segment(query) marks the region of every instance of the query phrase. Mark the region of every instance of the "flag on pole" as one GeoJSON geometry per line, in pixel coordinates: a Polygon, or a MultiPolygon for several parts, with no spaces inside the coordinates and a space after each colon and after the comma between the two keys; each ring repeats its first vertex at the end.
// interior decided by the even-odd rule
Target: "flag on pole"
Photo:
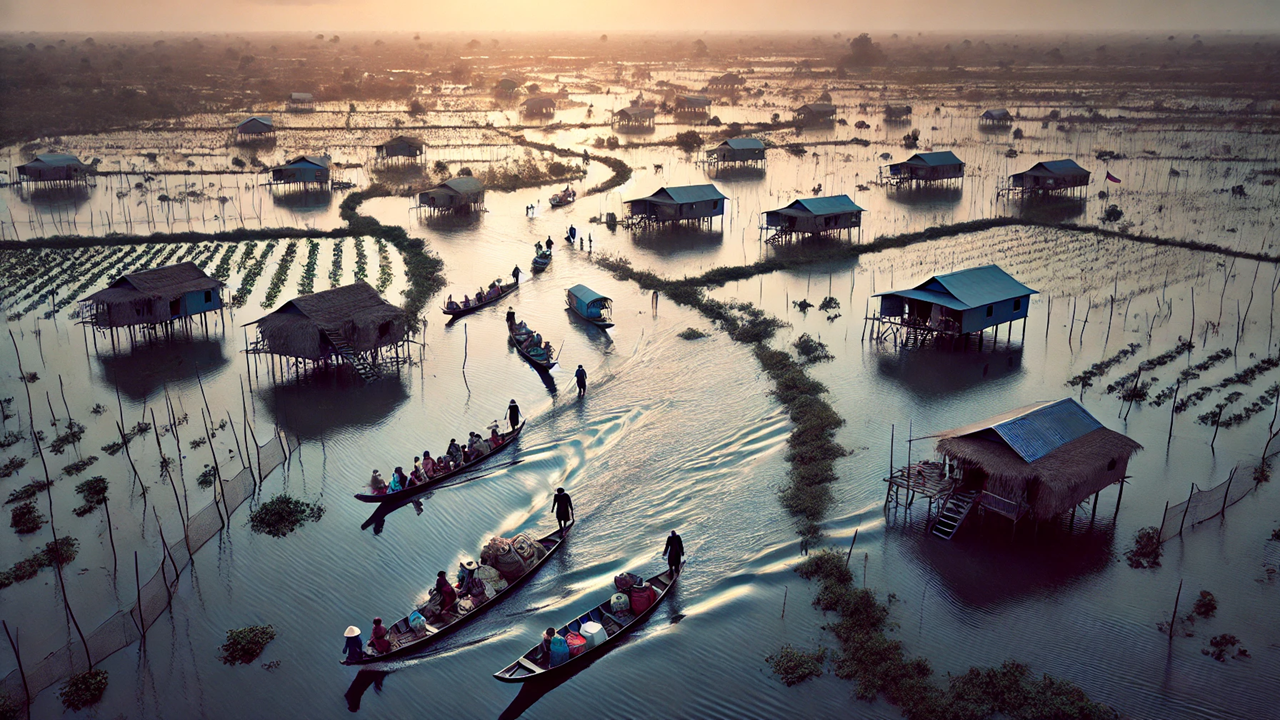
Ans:
{"type": "Polygon", "coordinates": [[[1106,174],[1106,181],[1112,182],[1118,184],[1122,182],[1120,179],[1108,171],[1106,174]]]}

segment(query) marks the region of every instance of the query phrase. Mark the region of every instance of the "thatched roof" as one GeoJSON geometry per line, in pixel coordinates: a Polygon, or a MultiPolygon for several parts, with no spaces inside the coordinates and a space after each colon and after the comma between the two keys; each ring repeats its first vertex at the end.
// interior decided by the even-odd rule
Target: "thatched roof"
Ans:
{"type": "Polygon", "coordinates": [[[356,353],[365,352],[402,341],[409,333],[410,317],[404,310],[386,301],[368,283],[358,282],[353,284],[295,298],[271,313],[249,324],[255,324],[268,352],[292,357],[319,359],[333,354],[335,350],[330,335],[346,341],[356,353]]]}
{"type": "Polygon", "coordinates": [[[191,261],[124,275],[117,279],[106,288],[88,296],[84,300],[110,304],[127,303],[150,299],[168,301],[176,299],[190,292],[217,289],[223,287],[223,283],[207,275],[191,261]]]}
{"type": "Polygon", "coordinates": [[[1122,477],[1130,455],[1143,448],[1140,444],[1124,435],[1106,428],[1074,400],[1069,398],[1055,402],[1043,402],[1001,414],[980,422],[938,433],[937,452],[964,464],[979,468],[988,474],[987,490],[1007,499],[1027,501],[1035,518],[1046,519],[1065,512],[1122,477]]]}

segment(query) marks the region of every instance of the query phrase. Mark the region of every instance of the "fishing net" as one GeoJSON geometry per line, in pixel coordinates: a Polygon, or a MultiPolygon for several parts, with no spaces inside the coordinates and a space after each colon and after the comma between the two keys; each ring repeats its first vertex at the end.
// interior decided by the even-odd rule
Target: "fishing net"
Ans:
{"type": "Polygon", "coordinates": [[[1232,469],[1226,481],[1208,490],[1201,490],[1193,484],[1191,494],[1187,500],[1167,508],[1162,519],[1160,539],[1162,543],[1203,522],[1222,514],[1226,509],[1240,500],[1255,488],[1256,484],[1251,477],[1251,468],[1242,463],[1232,469]]]}
{"type": "MultiPolygon", "coordinates": [[[[169,542],[167,552],[151,576],[138,587],[135,601],[129,608],[121,610],[86,635],[87,648],[96,663],[142,638],[142,628],[149,628],[168,610],[180,572],[191,561],[189,556],[218,534],[225,525],[225,518],[255,493],[258,481],[274,472],[300,444],[296,438],[289,438],[287,447],[280,433],[274,433],[257,451],[259,465],[253,468],[245,467],[227,477],[234,467],[226,469],[215,502],[192,514],[188,521],[185,539],[179,526],[163,528],[166,541],[177,534],[179,540],[169,542]]],[[[74,641],[34,663],[24,665],[27,685],[33,696],[70,675],[87,670],[85,653],[78,641],[74,641]]],[[[22,678],[17,669],[3,679],[0,688],[14,698],[24,698],[22,678]]]]}

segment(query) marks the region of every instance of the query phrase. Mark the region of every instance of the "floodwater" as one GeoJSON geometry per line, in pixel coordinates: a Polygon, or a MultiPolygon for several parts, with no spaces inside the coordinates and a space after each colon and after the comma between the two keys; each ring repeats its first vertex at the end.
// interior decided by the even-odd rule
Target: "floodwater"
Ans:
{"type": "MultiPolygon", "coordinates": [[[[819,182],[869,208],[863,238],[1022,210],[994,200],[995,183],[1007,169],[1006,140],[982,135],[946,107],[931,139],[938,150],[961,144],[972,175],[958,192],[906,197],[867,183],[896,132],[879,130],[880,146],[820,146],[801,159],[773,150],[765,176],[714,181],[731,199],[730,214],[710,232],[613,233],[589,220],[663,184],[703,181],[705,170],[671,147],[622,150],[637,175],[627,186],[558,211],[546,208],[549,188],[488,195],[488,212],[471,220],[419,218],[403,197],[371,200],[361,210],[424,238],[442,260],[455,295],[529,264],[535,239],[558,239],[551,269],[527,281],[509,304],[559,349],[561,364],[546,381],[508,348],[499,305],[447,326],[434,298],[410,365],[369,387],[342,376],[272,383],[266,363],[246,362],[244,325],[297,294],[309,243],[302,241],[274,302],[263,303],[287,243],[278,243],[245,304],[184,343],[114,351],[72,323],[69,304],[47,319],[46,288],[6,277],[5,310],[28,372],[37,427],[64,416],[59,376],[73,417],[89,427],[78,449],[48,459],[53,474],[77,454],[101,456],[87,473],[107,476],[120,575],[116,576],[101,512],[74,518],[76,479],[64,478],[52,488],[57,531],[80,539],[80,556],[64,570],[73,611],[86,631],[130,602],[129,557],[136,548],[147,575],[161,556],[156,528],[124,456],[105,454],[121,412],[129,425],[162,409],[165,388],[192,421],[180,429],[188,503],[194,510],[211,498],[193,482],[211,449],[192,449],[205,393],[215,419],[247,413],[260,438],[274,424],[303,441],[287,468],[265,480],[261,500],[281,491],[325,505],[325,517],[282,539],[252,534],[242,507],[224,535],[198,553],[169,614],[150,630],[144,653],[135,645],[101,662],[112,682],[97,712],[108,717],[404,716],[437,710],[479,716],[550,718],[582,713],[635,717],[842,717],[898,717],[890,705],[855,703],[851,685],[830,675],[785,689],[763,659],[781,645],[832,646],[807,584],[792,572],[801,545],[774,493],[784,480],[788,422],[751,354],[694,313],[610,277],[560,240],[570,222],[592,237],[590,252],[619,254],[672,277],[754,260],[774,250],[760,241],[755,213],[805,195],[819,182]],[[426,654],[363,673],[339,665],[342,629],[400,616],[431,587],[436,570],[451,570],[495,534],[550,529],[549,499],[557,486],[572,494],[580,519],[564,548],[521,590],[426,654]],[[673,528],[684,535],[690,561],[677,588],[644,627],[584,670],[554,686],[518,689],[488,677],[535,643],[538,633],[593,605],[617,572],[660,569],[663,537],[673,528]],[[384,473],[500,417],[513,397],[531,419],[518,447],[473,476],[370,524],[371,507],[351,499],[376,467],[384,473]],[[215,656],[227,629],[270,623],[279,635],[252,666],[224,667],[215,656]],[[577,321],[563,308],[564,289],[580,282],[615,299],[615,327],[606,333],[577,321]],[[571,372],[581,363],[591,379],[587,397],[577,400],[571,372]],[[712,332],[702,341],[675,337],[687,326],[712,332]]],[[[1215,519],[1166,544],[1162,569],[1131,571],[1120,557],[1138,528],[1158,523],[1164,503],[1184,500],[1192,482],[1208,488],[1261,450],[1270,411],[1217,435],[1195,421],[1221,394],[1178,416],[1169,442],[1169,408],[1135,407],[1124,419],[1104,383],[1194,335],[1193,363],[1226,346],[1236,354],[1197,381],[1209,385],[1276,352],[1274,265],[1058,231],[1005,228],[731,284],[711,294],[751,302],[792,324],[774,342],[782,348],[803,331],[827,343],[836,360],[812,368],[846,422],[837,439],[854,452],[841,462],[825,543],[846,548],[856,528],[855,581],[894,595],[895,636],[942,674],[1013,659],[1073,682],[1132,717],[1275,718],[1270,683],[1280,675],[1280,630],[1268,619],[1276,607],[1275,489],[1265,485],[1215,519]],[[922,535],[923,510],[882,512],[892,433],[894,462],[932,452],[922,436],[1031,402],[1073,394],[1064,381],[1132,341],[1143,348],[1082,397],[1099,419],[1143,443],[1117,515],[1115,488],[1103,492],[1096,517],[1010,542],[1006,527],[967,525],[950,544],[922,535]],[[900,352],[864,340],[862,315],[872,293],[992,261],[1038,291],[1027,323],[979,353],[900,352]],[[1155,626],[1167,618],[1180,580],[1183,614],[1199,589],[1216,594],[1219,614],[1171,643],[1155,626]],[[1253,657],[1219,664],[1201,654],[1209,636],[1235,633],[1253,657]],[[791,303],[838,299],[839,317],[791,303]]],[[[1185,185],[1168,186],[1168,164],[1136,158],[1147,143],[1163,155],[1176,156],[1183,136],[1124,132],[1107,143],[1131,156],[1119,202],[1146,232],[1274,253],[1274,186],[1252,183],[1245,201],[1217,191],[1246,170],[1275,164],[1274,140],[1248,145],[1253,163],[1186,160],[1185,185]]],[[[28,664],[74,637],[62,612],[53,573],[0,590],[28,664]]],[[[314,289],[354,280],[359,246],[371,284],[381,276],[372,240],[320,241],[314,289]]],[[[130,447],[169,538],[178,533],[173,492],[160,480],[154,434],[130,447]]],[[[337,226],[337,197],[310,222],[262,191],[213,177],[243,193],[242,207],[267,207],[260,225],[337,226]]],[[[1084,158],[1101,139],[1051,131],[1025,145],[1084,158]]],[[[23,239],[66,223],[22,218],[40,207],[3,190],[23,239]]],[[[0,556],[17,560],[51,539],[44,529],[30,537],[0,532],[0,556]]],[[[0,390],[27,423],[26,392],[7,353],[0,390]]],[[[76,289],[97,250],[54,266],[55,286],[76,289]]],[[[565,128],[544,133],[563,148],[589,141],[601,128],[565,128]]],[[[1072,218],[1092,224],[1102,211],[1097,178],[1072,218]]],[[[401,261],[392,251],[385,297],[397,301],[405,286],[401,261]]],[[[100,185],[82,207],[109,213],[123,200],[100,185]]],[[[1280,378],[1274,370],[1240,389],[1245,406],[1280,378]]],[[[36,698],[34,717],[59,716],[55,691],[36,698]]],[[[151,265],[208,252],[183,246],[176,255],[144,255],[151,265]]],[[[0,490],[41,475],[36,458],[0,490]]],[[[768,110],[716,108],[726,122],[768,110]]],[[[213,453],[228,459],[236,443],[220,432],[213,453]]],[[[1181,359],[1161,370],[1153,392],[1172,381],[1181,359]]],[[[242,285],[239,247],[227,286],[242,285]]],[[[587,185],[608,176],[593,162],[587,185]]],[[[837,127],[830,137],[874,134],[837,127]]],[[[3,453],[30,456],[29,441],[3,453]]]]}

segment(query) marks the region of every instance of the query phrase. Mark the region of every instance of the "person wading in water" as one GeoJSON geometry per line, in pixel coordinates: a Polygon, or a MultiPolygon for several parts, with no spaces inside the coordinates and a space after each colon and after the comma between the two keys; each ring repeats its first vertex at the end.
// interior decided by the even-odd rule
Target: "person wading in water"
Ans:
{"type": "Polygon", "coordinates": [[[557,489],[553,499],[553,507],[560,529],[563,530],[575,521],[573,506],[570,494],[569,496],[562,487],[557,489]]]}
{"type": "Polygon", "coordinates": [[[586,372],[582,365],[578,365],[575,375],[579,397],[583,397],[585,394],[587,386],[587,379],[586,372]]]}
{"type": "Polygon", "coordinates": [[[673,577],[679,574],[680,568],[684,554],[684,549],[682,539],[675,530],[672,530],[670,535],[667,539],[663,554],[666,558],[668,562],[670,572],[673,577]]]}
{"type": "Polygon", "coordinates": [[[511,429],[514,430],[519,425],[522,414],[516,400],[512,399],[509,404],[508,411],[508,417],[511,429]]]}

